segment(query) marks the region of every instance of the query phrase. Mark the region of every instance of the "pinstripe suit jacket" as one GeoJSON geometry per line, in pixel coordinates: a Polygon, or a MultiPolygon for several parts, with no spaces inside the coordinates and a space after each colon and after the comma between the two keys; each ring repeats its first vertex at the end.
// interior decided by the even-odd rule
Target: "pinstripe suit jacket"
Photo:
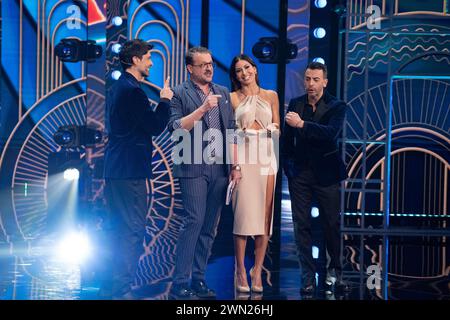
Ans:
{"type": "MultiPolygon", "coordinates": [[[[190,114],[203,104],[191,80],[189,80],[173,88],[174,95],[171,101],[170,112],[170,119],[168,125],[168,130],[174,132],[174,122],[190,114]]],[[[226,129],[234,129],[235,124],[234,117],[234,112],[230,102],[230,94],[228,88],[212,83],[212,90],[214,94],[218,94],[222,96],[219,100],[219,104],[221,128],[223,135],[223,139],[224,161],[226,161],[227,154],[225,154],[226,146],[226,129]]],[[[204,166],[209,164],[203,163],[203,157],[201,164],[194,164],[194,138],[202,140],[202,151],[206,149],[207,142],[202,139],[204,134],[208,127],[208,123],[202,117],[202,137],[194,136],[194,128],[189,132],[191,139],[191,160],[190,164],[183,163],[179,164],[174,164],[173,171],[174,177],[182,178],[185,177],[200,177],[204,171],[204,166]]],[[[227,176],[230,172],[230,166],[226,164],[225,168],[227,176]]]]}

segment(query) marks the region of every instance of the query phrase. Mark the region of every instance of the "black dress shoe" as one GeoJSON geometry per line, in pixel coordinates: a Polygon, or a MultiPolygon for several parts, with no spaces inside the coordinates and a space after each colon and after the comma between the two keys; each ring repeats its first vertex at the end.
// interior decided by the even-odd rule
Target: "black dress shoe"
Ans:
{"type": "Polygon", "coordinates": [[[312,283],[305,283],[300,290],[300,293],[303,295],[313,295],[315,292],[316,286],[312,283]]]}
{"type": "Polygon", "coordinates": [[[190,289],[187,285],[178,285],[174,284],[171,289],[169,293],[169,299],[172,300],[198,300],[198,298],[194,291],[190,289]]]}
{"type": "Polygon", "coordinates": [[[215,291],[209,288],[208,287],[204,281],[197,281],[193,280],[191,286],[191,288],[199,298],[213,299],[217,297],[215,291]]]}
{"type": "Polygon", "coordinates": [[[341,292],[347,293],[351,291],[351,288],[346,281],[339,279],[335,284],[335,291],[343,293],[341,292]]]}

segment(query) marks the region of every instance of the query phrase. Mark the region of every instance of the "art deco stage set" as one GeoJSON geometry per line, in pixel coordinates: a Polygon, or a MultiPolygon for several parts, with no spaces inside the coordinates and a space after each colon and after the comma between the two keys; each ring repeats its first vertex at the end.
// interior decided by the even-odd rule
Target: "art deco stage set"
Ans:
{"type": "MultiPolygon", "coordinates": [[[[233,57],[245,52],[256,61],[261,87],[278,92],[282,125],[290,99],[306,94],[303,79],[306,65],[313,60],[328,66],[328,92],[346,102],[348,106],[339,145],[349,177],[340,184],[341,213],[340,217],[343,278],[350,286],[350,291],[338,292],[326,286],[325,278],[327,258],[319,206],[311,209],[313,243],[312,252],[317,268],[315,279],[318,288],[311,297],[303,296],[287,179],[282,169],[277,174],[272,234],[263,267],[263,293],[238,293],[234,285],[233,212],[231,206],[224,206],[206,273],[207,284],[216,291],[218,300],[450,300],[450,222],[449,218],[450,188],[450,0],[386,0],[4,0],[0,0],[0,64],[0,300],[89,300],[108,299],[99,293],[100,285],[108,271],[105,249],[109,244],[104,233],[106,213],[103,176],[105,144],[108,140],[105,124],[105,107],[112,94],[112,87],[123,72],[118,55],[125,40],[139,38],[151,43],[153,66],[141,85],[152,106],[157,106],[165,78],[169,77],[172,88],[189,79],[184,60],[188,49],[197,45],[210,48],[215,65],[213,81],[230,89],[229,69],[233,57]]],[[[179,181],[173,175],[171,134],[167,129],[153,138],[152,179],[146,181],[148,204],[145,234],[134,285],[142,300],[167,300],[172,283],[177,239],[185,216],[179,181]]],[[[245,263],[249,270],[254,262],[253,241],[248,241],[245,263]]]]}

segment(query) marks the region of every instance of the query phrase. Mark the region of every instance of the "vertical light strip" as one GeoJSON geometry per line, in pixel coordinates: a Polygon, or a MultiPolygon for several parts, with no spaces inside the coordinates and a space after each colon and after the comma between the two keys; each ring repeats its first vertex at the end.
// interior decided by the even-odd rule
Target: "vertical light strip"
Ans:
{"type": "Polygon", "coordinates": [[[398,14],[398,0],[395,0],[395,10],[394,15],[398,14]]]}
{"type": "Polygon", "coordinates": [[[19,73],[18,94],[18,118],[19,122],[22,117],[22,41],[23,33],[22,26],[23,6],[23,0],[20,0],[19,24],[19,73]]]}
{"type": "MultiPolygon", "coordinates": [[[[433,190],[434,190],[433,195],[434,200],[433,203],[434,208],[433,209],[433,214],[437,214],[439,211],[439,207],[437,195],[438,190],[437,185],[437,179],[434,179],[434,183],[433,190]]],[[[434,173],[433,177],[437,177],[438,158],[433,157],[433,161],[434,173]]]]}
{"type": "Polygon", "coordinates": [[[42,18],[41,16],[42,23],[42,35],[41,40],[42,44],[41,53],[42,54],[41,61],[41,66],[40,71],[41,69],[40,91],[40,96],[41,98],[44,94],[44,83],[45,79],[44,78],[45,58],[45,8],[45,0],[44,0],[42,8],[42,18]]]}
{"type": "MultiPolygon", "coordinates": [[[[186,50],[188,50],[189,42],[189,20],[190,4],[189,0],[187,0],[186,11],[186,50]]],[[[188,72],[184,71],[186,72],[185,75],[184,79],[187,80],[188,78],[188,72]]],[[[185,68],[184,64],[183,63],[183,68],[185,68]]]]}
{"type": "MultiPolygon", "coordinates": [[[[443,215],[447,215],[447,195],[448,189],[447,191],[448,185],[448,174],[449,168],[448,166],[444,166],[444,182],[443,187],[444,185],[444,189],[443,196],[444,194],[443,201],[443,215]]],[[[442,247],[442,257],[443,255],[442,262],[442,273],[444,274],[446,270],[446,247],[444,244],[442,247]]],[[[446,219],[443,219],[443,226],[444,230],[447,226],[446,225],[446,219]]],[[[445,245],[446,242],[446,237],[442,237],[444,238],[442,240],[445,245]]]]}
{"type": "Polygon", "coordinates": [[[431,210],[431,193],[430,195],[431,189],[431,180],[432,182],[431,175],[431,156],[427,155],[427,157],[429,160],[429,164],[427,169],[428,171],[427,175],[428,181],[428,189],[427,187],[428,193],[428,205],[427,212],[430,212],[431,210]]]}
{"type": "Polygon", "coordinates": [[[241,11],[241,46],[240,53],[242,54],[244,53],[245,27],[245,18],[246,4],[246,0],[242,0],[241,11]]]}
{"type": "Polygon", "coordinates": [[[422,186],[423,194],[423,198],[422,203],[423,201],[423,207],[422,212],[425,213],[425,202],[426,196],[425,192],[426,188],[426,164],[427,156],[425,153],[424,158],[423,176],[423,188],[422,186]]]}
{"type": "Polygon", "coordinates": [[[385,161],[382,161],[381,164],[380,170],[381,170],[380,174],[381,180],[381,191],[383,192],[380,192],[380,212],[383,212],[384,210],[384,190],[386,182],[384,178],[384,165],[385,161]]]}
{"type": "Polygon", "coordinates": [[[362,17],[364,13],[362,0],[360,0],[359,7],[359,25],[361,25],[363,20],[362,21],[362,17]]]}
{"type": "Polygon", "coordinates": [[[403,171],[402,175],[403,179],[402,188],[402,209],[403,209],[402,213],[405,213],[405,198],[406,178],[406,168],[405,170],[406,164],[406,153],[404,153],[404,155],[402,167],[403,171]]]}
{"type": "MultiPolygon", "coordinates": [[[[180,53],[181,57],[180,76],[180,82],[182,82],[184,77],[185,68],[183,68],[183,65],[184,57],[186,49],[184,46],[185,30],[185,14],[184,1],[180,1],[181,9],[181,48],[180,53]]],[[[170,70],[169,68],[166,74],[171,75],[170,70]]],[[[168,61],[170,61],[170,57],[169,56],[168,61]]],[[[165,82],[165,77],[164,80],[165,82]]]]}
{"type": "Polygon", "coordinates": [[[401,158],[401,154],[399,154],[396,158],[396,175],[396,183],[394,180],[394,182],[396,185],[396,202],[395,206],[393,205],[391,206],[395,208],[396,212],[399,212],[400,206],[399,207],[400,199],[400,170],[401,158]]]}
{"type": "Polygon", "coordinates": [[[352,29],[353,25],[353,20],[352,22],[353,18],[352,13],[353,8],[352,4],[353,6],[353,0],[349,0],[348,2],[349,10],[348,9],[349,15],[349,19],[350,29],[352,29]]]}
{"type": "MultiPolygon", "coordinates": [[[[363,12],[365,13],[368,6],[367,4],[367,0],[365,0],[365,6],[363,12]]],[[[365,23],[367,22],[367,18],[364,14],[363,18],[364,16],[363,23],[365,23]]]]}
{"type": "Polygon", "coordinates": [[[40,51],[39,53],[40,47],[40,0],[38,0],[37,9],[37,24],[36,22],[37,28],[37,42],[36,40],[37,48],[36,67],[36,102],[39,98],[39,84],[40,70],[40,66],[39,62],[40,58],[40,51]]]}

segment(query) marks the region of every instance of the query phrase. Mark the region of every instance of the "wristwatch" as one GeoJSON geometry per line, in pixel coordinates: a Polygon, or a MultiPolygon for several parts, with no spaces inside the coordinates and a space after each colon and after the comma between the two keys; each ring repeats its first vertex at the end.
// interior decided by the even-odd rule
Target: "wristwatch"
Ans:
{"type": "Polygon", "coordinates": [[[238,165],[234,165],[232,168],[232,170],[241,171],[241,167],[238,165]]]}

